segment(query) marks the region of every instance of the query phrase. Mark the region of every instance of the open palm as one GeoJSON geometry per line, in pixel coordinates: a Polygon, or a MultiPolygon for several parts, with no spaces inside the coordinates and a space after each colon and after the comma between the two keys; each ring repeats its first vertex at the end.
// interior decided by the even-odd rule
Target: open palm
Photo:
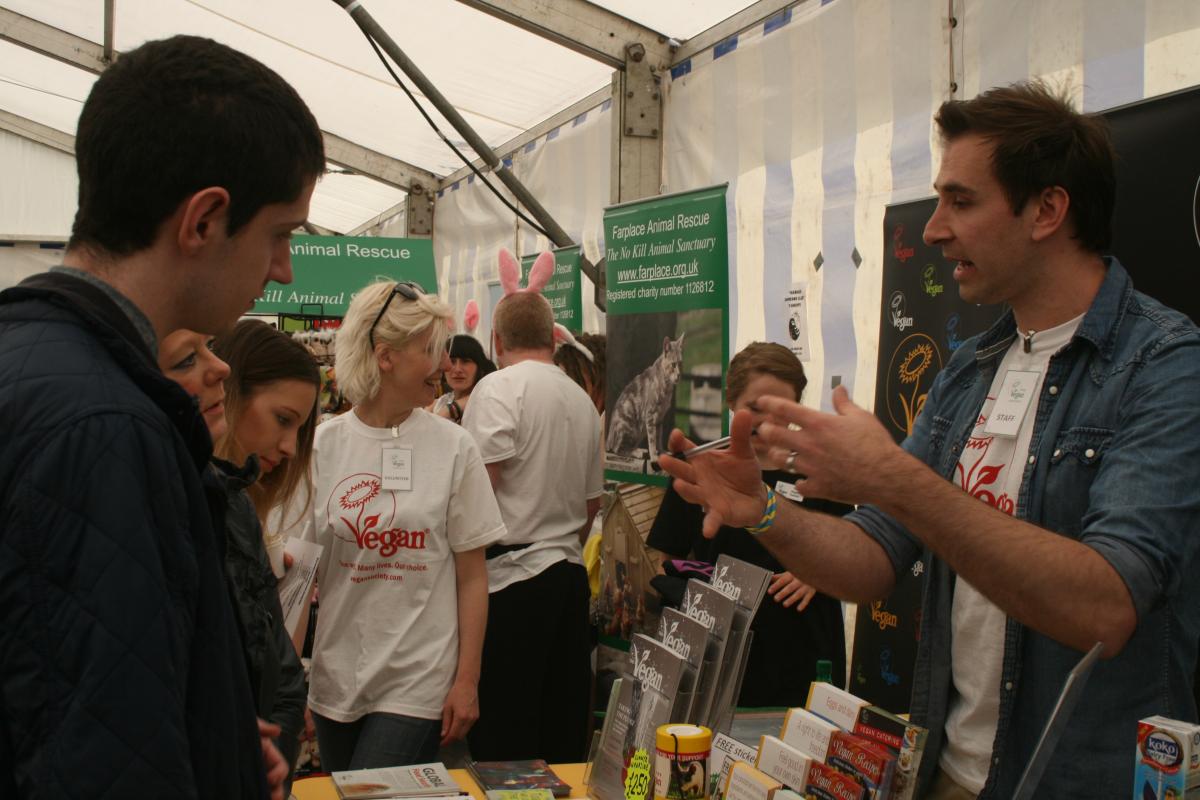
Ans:
{"type": "MultiPolygon", "coordinates": [[[[765,497],[760,468],[750,443],[752,420],[749,412],[741,411],[734,415],[730,430],[732,443],[728,450],[709,451],[685,460],[666,455],[659,459],[664,470],[675,478],[675,489],[684,499],[705,509],[703,533],[708,538],[714,536],[721,525],[743,527],[758,524],[765,506],[765,497]]],[[[695,445],[676,428],[670,436],[669,445],[673,452],[685,451],[695,445]]]]}

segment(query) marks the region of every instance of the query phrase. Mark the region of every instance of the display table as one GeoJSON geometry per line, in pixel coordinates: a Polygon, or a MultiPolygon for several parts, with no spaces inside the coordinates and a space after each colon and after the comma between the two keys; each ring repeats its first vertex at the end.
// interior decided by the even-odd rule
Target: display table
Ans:
{"type": "MultiPolygon", "coordinates": [[[[297,800],[339,800],[339,795],[330,777],[314,777],[298,780],[293,784],[292,793],[297,800]]],[[[586,790],[583,784],[583,775],[586,764],[581,763],[550,765],[554,772],[565,782],[571,786],[570,798],[586,798],[586,790]]],[[[486,800],[484,793],[465,769],[451,769],[450,773],[452,777],[465,792],[469,792],[475,800],[486,800]]]]}

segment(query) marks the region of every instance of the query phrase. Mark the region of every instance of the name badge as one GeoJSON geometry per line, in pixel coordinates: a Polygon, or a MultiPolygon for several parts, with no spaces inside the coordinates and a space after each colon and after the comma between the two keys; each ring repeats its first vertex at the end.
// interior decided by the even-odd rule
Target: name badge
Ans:
{"type": "Polygon", "coordinates": [[[1033,401],[1040,373],[1033,371],[1022,371],[1010,370],[1005,375],[997,398],[993,406],[985,428],[987,434],[1003,437],[1017,437],[1024,417],[1033,401]]]}
{"type": "Polygon", "coordinates": [[[382,477],[382,489],[392,491],[410,491],[412,487],[412,448],[400,447],[383,448],[381,473],[382,477]]]}
{"type": "Polygon", "coordinates": [[[804,498],[803,494],[798,491],[793,483],[782,480],[779,480],[774,488],[777,494],[795,502],[799,503],[803,502],[804,498]]]}

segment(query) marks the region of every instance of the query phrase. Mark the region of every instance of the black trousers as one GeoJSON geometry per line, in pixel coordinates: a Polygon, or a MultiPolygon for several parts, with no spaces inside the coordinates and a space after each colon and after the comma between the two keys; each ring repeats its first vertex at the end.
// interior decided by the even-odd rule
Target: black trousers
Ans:
{"type": "Polygon", "coordinates": [[[585,568],[562,560],[537,575],[489,595],[488,622],[485,637],[479,687],[480,717],[468,735],[472,758],[480,761],[542,759],[554,764],[585,761],[590,707],[591,675],[588,611],[589,592],[585,568]]]}

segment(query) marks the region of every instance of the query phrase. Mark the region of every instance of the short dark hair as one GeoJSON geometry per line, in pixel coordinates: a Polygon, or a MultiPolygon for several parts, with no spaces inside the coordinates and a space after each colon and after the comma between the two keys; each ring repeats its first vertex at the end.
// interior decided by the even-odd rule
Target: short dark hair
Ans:
{"type": "Polygon", "coordinates": [[[474,363],[477,368],[470,390],[474,388],[483,377],[496,371],[497,367],[485,352],[480,342],[474,336],[467,334],[458,334],[451,337],[447,345],[447,354],[449,358],[465,359],[474,363]]]}
{"type": "Polygon", "coordinates": [[[992,164],[995,176],[1003,188],[1014,214],[1020,214],[1030,198],[1049,187],[1061,186],[1069,197],[1068,217],[1073,224],[1075,238],[1089,251],[1100,252],[1111,246],[1111,223],[1115,199],[1115,154],[1106,122],[1102,117],[1076,112],[1068,99],[1038,80],[991,89],[970,100],[954,100],[943,103],[934,117],[943,140],[947,142],[975,133],[993,145],[992,164]]]}
{"type": "Polygon", "coordinates": [[[98,78],[81,110],[75,146],[79,183],[79,201],[69,246],[85,246],[112,256],[130,255],[151,246],[162,224],[190,194],[212,185],[229,191],[228,235],[233,235],[266,205],[296,200],[305,185],[323,173],[325,166],[322,135],[315,119],[295,90],[273,71],[251,57],[209,39],[190,35],[148,42],[124,54],[98,78]]]}
{"type": "Polygon", "coordinates": [[[736,354],[729,364],[726,383],[726,403],[731,408],[745,390],[755,375],[769,375],[791,385],[795,391],[795,397],[798,402],[807,384],[807,379],[802,364],[791,350],[777,343],[759,342],[752,342],[736,354]]]}

